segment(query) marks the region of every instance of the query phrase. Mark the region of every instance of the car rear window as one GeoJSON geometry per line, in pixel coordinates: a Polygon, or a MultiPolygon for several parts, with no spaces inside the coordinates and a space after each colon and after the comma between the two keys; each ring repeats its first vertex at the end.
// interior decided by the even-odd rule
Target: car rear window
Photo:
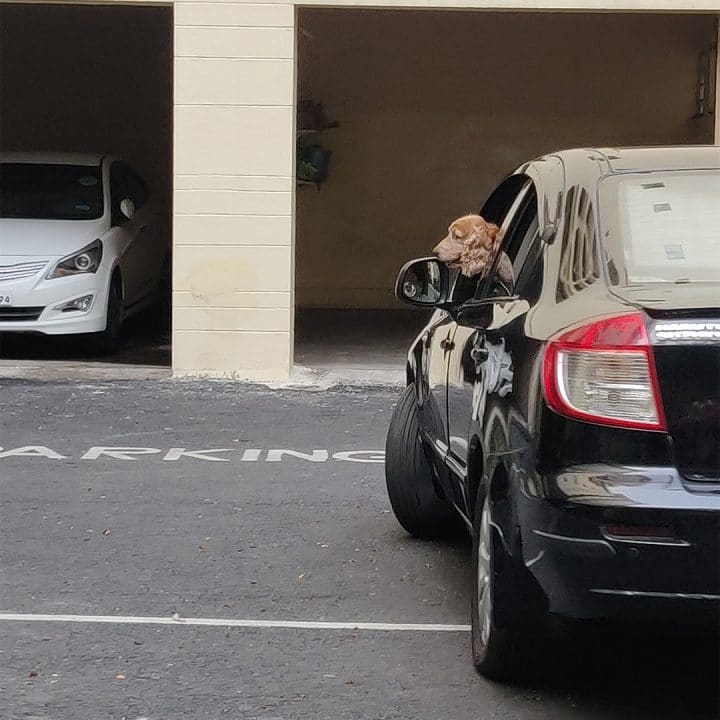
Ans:
{"type": "Polygon", "coordinates": [[[0,168],[0,217],[11,218],[77,220],[99,219],[104,213],[101,168],[97,166],[29,163],[1,163],[0,168]]]}
{"type": "Polygon", "coordinates": [[[720,170],[638,173],[606,177],[601,181],[599,190],[601,235],[604,247],[605,263],[611,283],[618,285],[650,283],[716,282],[720,274],[720,170]]]}

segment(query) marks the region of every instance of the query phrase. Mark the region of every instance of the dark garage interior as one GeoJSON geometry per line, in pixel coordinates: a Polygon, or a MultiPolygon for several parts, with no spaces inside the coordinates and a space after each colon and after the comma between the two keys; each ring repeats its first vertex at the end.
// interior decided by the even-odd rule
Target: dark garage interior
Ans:
{"type": "MultiPolygon", "coordinates": [[[[172,220],[173,7],[1,4],[0,13],[0,150],[4,153],[19,151],[31,153],[95,153],[122,157],[145,180],[156,205],[170,229],[172,220]]],[[[150,365],[170,365],[169,314],[169,289],[165,301],[128,319],[123,328],[120,352],[100,359],[108,362],[150,365]]],[[[4,359],[85,359],[83,346],[76,337],[3,333],[1,353],[4,359]]]]}
{"type": "Polygon", "coordinates": [[[519,164],[540,155],[568,147],[712,143],[713,114],[698,114],[698,57],[716,40],[716,18],[709,14],[568,13],[302,8],[298,15],[298,152],[301,161],[329,153],[329,169],[314,183],[301,180],[302,164],[298,162],[295,263],[296,340],[295,360],[298,365],[367,377],[371,370],[394,370],[402,378],[404,355],[412,338],[427,319],[427,312],[408,310],[392,297],[396,271],[409,259],[429,254],[453,218],[477,211],[493,187],[519,164]]]}

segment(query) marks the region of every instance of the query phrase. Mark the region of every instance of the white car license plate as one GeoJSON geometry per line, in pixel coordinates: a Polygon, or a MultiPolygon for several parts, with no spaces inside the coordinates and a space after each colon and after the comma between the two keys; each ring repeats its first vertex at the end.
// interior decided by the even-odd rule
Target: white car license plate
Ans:
{"type": "Polygon", "coordinates": [[[0,307],[5,306],[12,306],[13,304],[11,295],[7,294],[0,293],[0,307]]]}

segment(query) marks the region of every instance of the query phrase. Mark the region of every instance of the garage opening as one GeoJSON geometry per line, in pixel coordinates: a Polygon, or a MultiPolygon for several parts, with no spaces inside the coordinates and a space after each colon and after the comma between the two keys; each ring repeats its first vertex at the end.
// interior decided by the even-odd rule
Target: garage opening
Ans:
{"type": "Polygon", "coordinates": [[[411,338],[427,319],[427,312],[406,310],[393,297],[394,276],[405,260],[429,254],[453,218],[475,211],[502,177],[529,158],[567,147],[713,143],[713,115],[698,112],[698,64],[715,40],[715,17],[708,15],[525,13],[326,9],[302,9],[298,21],[298,165],[295,289],[296,307],[295,363],[367,378],[375,372],[404,372],[403,358],[411,338]]]}
{"type": "Polygon", "coordinates": [[[3,364],[52,360],[170,366],[170,279],[172,220],[173,7],[3,4],[0,8],[0,139],[0,198],[2,202],[0,262],[0,352],[3,364]]]}

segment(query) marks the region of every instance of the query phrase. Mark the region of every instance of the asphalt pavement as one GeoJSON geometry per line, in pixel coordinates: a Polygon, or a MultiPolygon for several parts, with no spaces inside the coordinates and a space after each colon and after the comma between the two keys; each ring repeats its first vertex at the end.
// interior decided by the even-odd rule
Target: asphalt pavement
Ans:
{"type": "Polygon", "coordinates": [[[517,720],[654,720],[714,718],[718,713],[716,652],[708,638],[617,632],[591,635],[574,649],[573,671],[539,685],[495,686],[476,675],[470,662],[468,624],[470,573],[468,543],[415,542],[395,523],[384,490],[382,451],[396,388],[275,389],[219,382],[145,381],[46,383],[7,380],[0,383],[0,709],[1,720],[157,720],[194,719],[293,720],[298,719],[517,720]]]}

